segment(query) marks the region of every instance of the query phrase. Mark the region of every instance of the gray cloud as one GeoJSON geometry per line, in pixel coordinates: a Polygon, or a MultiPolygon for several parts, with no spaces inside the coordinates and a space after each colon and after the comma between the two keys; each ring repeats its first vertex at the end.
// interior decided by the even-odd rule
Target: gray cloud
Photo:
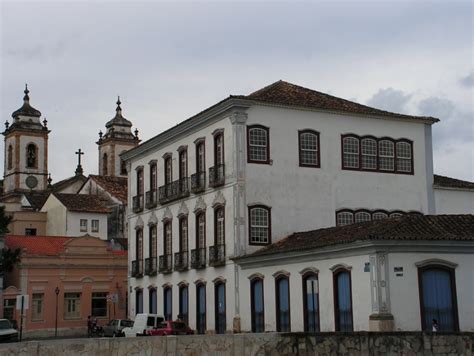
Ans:
{"type": "Polygon", "coordinates": [[[377,108],[398,113],[407,113],[407,105],[413,95],[407,94],[400,90],[396,90],[390,87],[391,88],[381,89],[375,94],[367,101],[367,105],[377,108]]]}
{"type": "Polygon", "coordinates": [[[470,88],[474,86],[474,71],[471,71],[468,75],[460,79],[460,84],[463,86],[470,88]]]}

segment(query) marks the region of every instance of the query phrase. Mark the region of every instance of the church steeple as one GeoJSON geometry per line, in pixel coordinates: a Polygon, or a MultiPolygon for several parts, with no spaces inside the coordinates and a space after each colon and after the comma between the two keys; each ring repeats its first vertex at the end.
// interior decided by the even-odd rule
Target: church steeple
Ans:
{"type": "Polygon", "coordinates": [[[49,132],[46,119],[42,123],[40,122],[41,112],[31,106],[28,86],[25,85],[23,101],[23,105],[17,110],[12,113],[13,122],[10,126],[8,120],[5,124],[5,130],[3,134],[5,138],[5,146],[4,187],[4,193],[8,195],[11,193],[15,194],[23,191],[42,190],[46,189],[47,185],[48,167],[48,136],[49,132]]]}
{"type": "Polygon", "coordinates": [[[140,141],[137,135],[133,135],[132,130],[132,123],[123,116],[120,97],[119,95],[116,102],[116,113],[114,117],[106,123],[106,133],[99,132],[99,139],[97,143],[99,146],[99,175],[120,176],[124,176],[127,174],[125,168],[120,159],[119,155],[124,152],[138,145],[140,141]]]}

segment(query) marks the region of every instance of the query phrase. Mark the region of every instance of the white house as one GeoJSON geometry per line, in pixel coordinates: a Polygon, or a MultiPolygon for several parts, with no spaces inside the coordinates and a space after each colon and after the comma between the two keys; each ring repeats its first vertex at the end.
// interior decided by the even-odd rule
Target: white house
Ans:
{"type": "Polygon", "coordinates": [[[47,212],[46,232],[48,236],[74,236],[89,235],[103,239],[107,239],[107,217],[110,209],[105,205],[104,200],[95,195],[68,194],[60,193],[51,193],[41,209],[41,212],[47,212]]]}
{"type": "Polygon", "coordinates": [[[460,214],[465,213],[474,214],[474,183],[448,177],[438,175],[434,175],[434,190],[436,209],[437,214],[460,214]]]}
{"type": "MultiPolygon", "coordinates": [[[[179,314],[200,332],[251,331],[251,321],[248,273],[236,258],[243,258],[296,232],[412,214],[435,214],[436,210],[433,184],[431,126],[438,119],[396,114],[368,107],[288,83],[280,81],[246,96],[231,96],[121,155],[128,167],[129,205],[130,313],[157,312],[170,319],[179,314]]],[[[387,312],[374,312],[373,321],[380,315],[381,322],[369,326],[368,315],[356,320],[355,329],[387,328],[383,320],[387,312]]],[[[328,266],[357,265],[368,260],[368,255],[356,258],[349,257],[327,262],[328,266]]],[[[273,309],[265,314],[265,331],[283,330],[276,322],[273,309]]],[[[293,331],[303,330],[303,322],[297,313],[291,321],[293,331]]],[[[289,270],[284,265],[267,267],[265,273],[289,270]]],[[[353,297],[364,298],[370,295],[370,287],[365,293],[353,297]]],[[[326,321],[323,329],[334,330],[326,321]]],[[[325,307],[334,310],[330,299],[325,307]]]]}

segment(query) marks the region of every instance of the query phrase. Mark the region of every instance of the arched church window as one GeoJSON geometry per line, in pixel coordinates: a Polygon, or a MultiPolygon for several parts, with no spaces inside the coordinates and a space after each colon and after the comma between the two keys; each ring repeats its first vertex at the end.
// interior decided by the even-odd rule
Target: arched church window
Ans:
{"type": "Polygon", "coordinates": [[[29,168],[36,168],[37,166],[37,149],[35,145],[34,144],[30,144],[27,146],[26,155],[27,155],[26,160],[26,167],[29,168]]]}
{"type": "Polygon", "coordinates": [[[103,154],[102,163],[102,170],[103,175],[108,175],[108,158],[107,153],[105,153],[103,154]]]}
{"type": "Polygon", "coordinates": [[[13,156],[12,158],[13,153],[13,149],[12,145],[9,145],[8,149],[7,166],[8,169],[12,169],[12,164],[13,156]]]}

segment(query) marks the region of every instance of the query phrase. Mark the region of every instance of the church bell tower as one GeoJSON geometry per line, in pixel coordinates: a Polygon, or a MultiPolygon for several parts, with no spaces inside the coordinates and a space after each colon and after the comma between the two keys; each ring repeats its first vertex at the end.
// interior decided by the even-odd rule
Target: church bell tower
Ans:
{"type": "Polygon", "coordinates": [[[133,124],[122,115],[122,111],[120,97],[118,97],[115,117],[106,123],[106,133],[99,132],[99,139],[97,143],[99,147],[99,175],[104,176],[110,176],[127,177],[127,173],[126,168],[120,158],[120,154],[137,146],[140,141],[138,137],[138,130],[136,129],[133,135],[131,129],[133,124]]]}
{"type": "Polygon", "coordinates": [[[11,125],[6,120],[4,135],[5,146],[4,155],[4,180],[3,197],[6,201],[10,195],[12,198],[24,192],[39,191],[47,189],[48,167],[48,136],[50,131],[47,127],[47,120],[40,121],[41,113],[30,105],[29,91],[26,85],[25,87],[22,107],[12,113],[13,121],[11,125]]]}

